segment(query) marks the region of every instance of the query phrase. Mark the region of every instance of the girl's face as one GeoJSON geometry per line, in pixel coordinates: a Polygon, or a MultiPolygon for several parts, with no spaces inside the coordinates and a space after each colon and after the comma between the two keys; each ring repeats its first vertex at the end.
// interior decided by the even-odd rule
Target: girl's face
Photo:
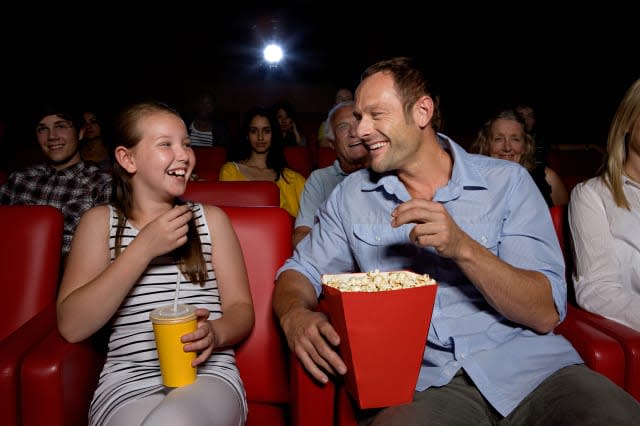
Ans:
{"type": "Polygon", "coordinates": [[[84,133],[83,137],[90,140],[101,136],[101,129],[99,123],[95,114],[91,112],[83,112],[83,118],[84,126],[83,124],[84,133]]]}
{"type": "Polygon", "coordinates": [[[285,109],[281,108],[279,108],[276,113],[276,118],[282,130],[284,131],[288,130],[291,126],[292,122],[291,118],[288,115],[285,109]]]}
{"type": "Polygon", "coordinates": [[[255,153],[267,153],[271,147],[272,129],[267,118],[263,116],[254,116],[250,122],[249,126],[248,135],[249,142],[252,148],[255,153]]]}
{"type": "Polygon", "coordinates": [[[141,119],[138,125],[138,129],[143,136],[141,140],[131,151],[131,156],[134,167],[134,181],[141,182],[142,186],[155,191],[164,190],[173,197],[181,196],[184,192],[190,176],[193,171],[196,160],[185,124],[179,117],[167,112],[157,112],[141,119]]]}
{"type": "Polygon", "coordinates": [[[491,127],[491,135],[489,139],[489,156],[520,163],[525,147],[526,140],[524,130],[521,124],[517,121],[505,119],[496,119],[491,127]]]}

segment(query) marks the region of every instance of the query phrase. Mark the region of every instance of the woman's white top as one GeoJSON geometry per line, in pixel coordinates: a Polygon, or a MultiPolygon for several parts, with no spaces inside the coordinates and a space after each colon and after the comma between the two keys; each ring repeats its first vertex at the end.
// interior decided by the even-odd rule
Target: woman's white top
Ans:
{"type": "Polygon", "coordinates": [[[579,184],[572,190],[569,206],[569,224],[575,252],[575,268],[573,280],[578,305],[585,309],[621,323],[640,331],[640,184],[624,176],[623,181],[623,188],[630,205],[631,211],[617,206],[610,191],[601,178],[596,177],[579,184]]]}

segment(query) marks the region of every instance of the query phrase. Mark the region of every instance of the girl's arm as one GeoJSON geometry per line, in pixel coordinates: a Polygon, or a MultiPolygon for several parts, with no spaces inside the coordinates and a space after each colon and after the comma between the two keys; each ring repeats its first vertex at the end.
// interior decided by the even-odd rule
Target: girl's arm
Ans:
{"type": "Polygon", "coordinates": [[[74,235],[68,261],[66,266],[57,300],[58,320],[58,327],[63,337],[72,342],[84,340],[97,331],[108,322],[152,259],[173,250],[186,242],[186,234],[192,213],[188,206],[177,206],[159,216],[144,227],[130,245],[111,263],[109,245],[110,212],[108,206],[102,205],[89,210],[82,216],[74,235]]]}

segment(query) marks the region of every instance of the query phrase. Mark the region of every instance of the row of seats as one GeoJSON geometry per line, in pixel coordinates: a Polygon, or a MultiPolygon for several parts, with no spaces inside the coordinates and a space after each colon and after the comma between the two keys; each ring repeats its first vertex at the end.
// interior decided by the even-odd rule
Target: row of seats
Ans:
{"type": "MultiPolygon", "coordinates": [[[[307,147],[297,146],[286,146],[284,150],[285,157],[290,168],[301,173],[306,179],[314,169],[325,167],[331,165],[336,158],[336,153],[332,148],[322,147],[318,147],[315,156],[307,147]]],[[[228,155],[226,148],[219,146],[213,147],[193,147],[196,157],[196,166],[194,171],[198,178],[204,180],[218,180],[218,173],[223,164],[227,161],[228,155]]]]}
{"type": "MultiPolygon", "coordinates": [[[[0,282],[7,283],[1,306],[13,319],[3,321],[2,338],[0,342],[0,409],[8,425],[86,425],[88,408],[104,357],[104,348],[96,339],[74,344],[66,342],[57,332],[55,312],[55,289],[58,283],[62,221],[58,210],[45,206],[0,206],[0,219],[5,255],[0,260],[0,282]]],[[[324,386],[314,381],[288,349],[272,312],[271,301],[275,272],[291,253],[292,218],[272,199],[264,201],[264,193],[274,193],[268,186],[253,191],[259,195],[244,198],[245,206],[233,206],[232,194],[252,190],[254,182],[200,182],[196,191],[191,182],[184,198],[221,205],[229,216],[239,238],[246,261],[256,314],[256,325],[250,336],[238,347],[237,354],[240,371],[246,387],[249,409],[248,425],[314,425],[355,424],[354,408],[339,379],[324,386]],[[269,204],[259,208],[261,202],[269,204]]],[[[591,368],[605,375],[639,399],[640,333],[614,328],[603,328],[606,321],[570,305],[567,318],[556,330],[571,341],[591,368]]],[[[560,240],[564,241],[564,211],[552,207],[552,216],[560,240]]]]}

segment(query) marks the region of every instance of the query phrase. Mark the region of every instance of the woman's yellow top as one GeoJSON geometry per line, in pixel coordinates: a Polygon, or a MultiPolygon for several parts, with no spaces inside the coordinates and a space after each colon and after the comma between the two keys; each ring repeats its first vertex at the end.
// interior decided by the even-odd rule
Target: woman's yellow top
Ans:
{"type": "MultiPolygon", "coordinates": [[[[289,168],[284,168],[282,174],[276,183],[280,190],[280,207],[286,210],[295,218],[298,213],[301,195],[304,189],[305,179],[303,175],[289,168]]],[[[219,172],[219,181],[245,181],[249,180],[240,172],[238,165],[234,162],[226,162],[221,168],[219,172]]]]}

